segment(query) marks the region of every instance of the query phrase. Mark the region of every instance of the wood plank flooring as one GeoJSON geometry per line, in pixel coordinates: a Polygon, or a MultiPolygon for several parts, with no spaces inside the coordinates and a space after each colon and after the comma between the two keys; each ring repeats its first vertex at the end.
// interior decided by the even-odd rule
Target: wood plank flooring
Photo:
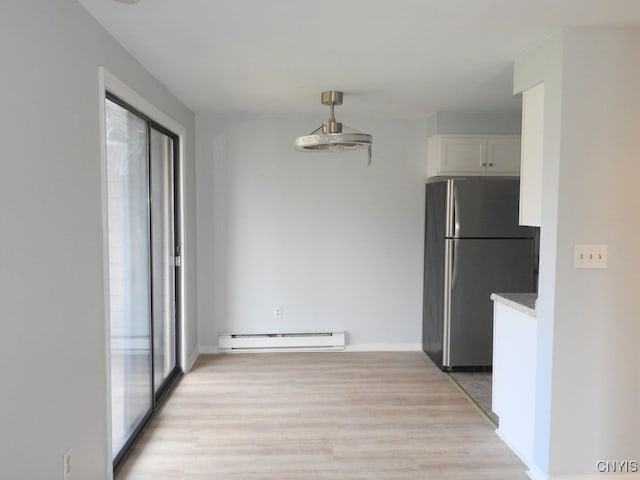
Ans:
{"type": "Polygon", "coordinates": [[[503,480],[527,479],[524,465],[494,433],[494,427],[460,391],[444,373],[440,371],[420,352],[384,353],[282,353],[202,355],[152,421],[119,474],[118,480],[203,480],[210,479],[249,480],[370,480],[446,479],[503,480]]]}

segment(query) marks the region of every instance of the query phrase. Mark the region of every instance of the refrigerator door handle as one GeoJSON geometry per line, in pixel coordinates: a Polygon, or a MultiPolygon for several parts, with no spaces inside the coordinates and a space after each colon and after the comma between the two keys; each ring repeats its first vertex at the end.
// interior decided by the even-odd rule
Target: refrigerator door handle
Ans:
{"type": "Polygon", "coordinates": [[[452,179],[448,179],[446,185],[446,196],[445,203],[446,207],[445,226],[445,238],[453,238],[456,234],[457,229],[456,224],[457,196],[455,190],[456,188],[452,179]]]}
{"type": "Polygon", "coordinates": [[[452,189],[452,236],[453,238],[457,238],[459,234],[460,226],[459,227],[458,202],[459,204],[458,198],[457,189],[452,189]]]}
{"type": "Polygon", "coordinates": [[[457,269],[456,256],[459,242],[456,240],[452,240],[451,257],[451,277],[450,288],[453,289],[456,284],[458,268],[457,269]]]}
{"type": "Polygon", "coordinates": [[[443,305],[443,309],[442,358],[442,367],[450,367],[450,339],[451,317],[451,313],[450,309],[451,305],[452,275],[453,251],[452,243],[455,241],[448,238],[445,242],[445,251],[443,305]]]}

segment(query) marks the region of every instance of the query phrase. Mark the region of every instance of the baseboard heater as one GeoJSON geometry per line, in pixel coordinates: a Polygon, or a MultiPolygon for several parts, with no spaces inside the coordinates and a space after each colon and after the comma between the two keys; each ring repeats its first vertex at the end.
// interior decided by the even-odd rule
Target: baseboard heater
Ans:
{"type": "Polygon", "coordinates": [[[241,333],[236,333],[220,334],[218,338],[218,346],[220,351],[306,351],[344,350],[345,346],[345,331],[332,331],[330,332],[303,332],[281,333],[253,333],[249,334],[241,333]]]}

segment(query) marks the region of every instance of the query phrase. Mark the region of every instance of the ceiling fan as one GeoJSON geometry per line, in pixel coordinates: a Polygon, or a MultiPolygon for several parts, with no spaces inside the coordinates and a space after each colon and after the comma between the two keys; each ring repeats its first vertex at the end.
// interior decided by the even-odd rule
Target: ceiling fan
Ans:
{"type": "Polygon", "coordinates": [[[321,95],[321,103],[330,107],[330,115],[328,121],[322,123],[322,125],[308,135],[297,137],[295,141],[296,149],[304,151],[320,151],[339,152],[362,148],[368,148],[368,164],[371,165],[371,158],[372,136],[354,129],[336,121],[334,113],[334,106],[343,104],[343,92],[339,91],[324,91],[321,95]]]}

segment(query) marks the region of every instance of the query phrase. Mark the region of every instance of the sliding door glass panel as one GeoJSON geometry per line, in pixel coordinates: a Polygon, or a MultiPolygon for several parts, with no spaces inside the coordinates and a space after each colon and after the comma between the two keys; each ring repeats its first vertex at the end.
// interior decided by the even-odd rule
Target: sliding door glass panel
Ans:
{"type": "Polygon", "coordinates": [[[151,315],[149,254],[150,223],[149,214],[148,128],[147,122],[111,101],[106,101],[106,110],[108,225],[110,313],[111,339],[112,443],[114,459],[152,408],[151,341],[151,315]]]}
{"type": "Polygon", "coordinates": [[[172,138],[151,127],[150,143],[151,147],[151,205],[153,286],[152,291],[154,348],[153,346],[154,384],[156,393],[163,387],[165,382],[176,366],[176,326],[174,226],[174,142],[172,138]]]}

